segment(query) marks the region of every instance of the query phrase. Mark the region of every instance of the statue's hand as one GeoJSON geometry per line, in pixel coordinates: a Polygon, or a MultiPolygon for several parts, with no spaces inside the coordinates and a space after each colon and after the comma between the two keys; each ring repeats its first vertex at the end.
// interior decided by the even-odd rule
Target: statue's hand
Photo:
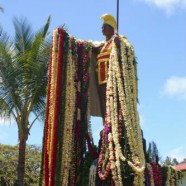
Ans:
{"type": "Polygon", "coordinates": [[[114,39],[114,41],[117,47],[121,46],[120,45],[120,39],[118,34],[117,33],[114,39]]]}
{"type": "Polygon", "coordinates": [[[100,44],[102,45],[96,47],[94,46],[92,47],[92,51],[96,53],[97,54],[99,54],[104,44],[100,44]]]}

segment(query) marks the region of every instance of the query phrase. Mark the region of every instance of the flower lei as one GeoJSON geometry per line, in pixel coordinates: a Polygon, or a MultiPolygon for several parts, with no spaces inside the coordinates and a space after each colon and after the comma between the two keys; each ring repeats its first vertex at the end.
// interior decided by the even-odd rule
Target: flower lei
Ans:
{"type": "MultiPolygon", "coordinates": [[[[53,133],[53,125],[50,124],[53,123],[54,119],[54,110],[55,104],[54,106],[55,100],[51,99],[54,98],[54,99],[56,98],[55,94],[56,86],[55,88],[56,82],[56,75],[55,77],[57,66],[56,68],[57,62],[57,56],[58,50],[57,46],[58,41],[57,39],[58,35],[58,31],[56,28],[53,33],[53,44],[52,55],[51,72],[51,80],[50,91],[50,95],[49,99],[50,99],[49,111],[48,122],[49,124],[48,129],[49,133],[48,138],[48,143],[47,145],[50,158],[51,157],[52,149],[51,151],[52,145],[52,136],[54,136],[53,133]]],[[[51,166],[51,159],[49,161],[49,170],[51,166]]]]}
{"type": "Polygon", "coordinates": [[[166,175],[166,180],[165,185],[168,186],[175,186],[179,185],[179,181],[181,178],[180,172],[172,168],[172,166],[168,166],[167,169],[168,169],[166,175]]]}
{"type": "Polygon", "coordinates": [[[156,164],[157,163],[151,162],[150,164],[152,168],[153,173],[153,177],[155,186],[162,186],[162,175],[161,166],[156,164]]]}
{"type": "MultiPolygon", "coordinates": [[[[49,72],[49,87],[47,101],[47,113],[45,126],[44,147],[44,186],[65,185],[81,185],[82,178],[81,173],[86,147],[85,136],[88,130],[88,122],[87,117],[89,77],[88,73],[90,60],[90,47],[89,43],[81,41],[74,41],[62,28],[54,30],[53,36],[53,43],[50,67],[49,72]]],[[[117,49],[113,41],[109,69],[108,80],[106,92],[106,101],[107,113],[105,117],[104,128],[102,138],[102,145],[100,155],[98,161],[98,173],[101,179],[106,179],[111,172],[115,185],[123,186],[122,179],[121,161],[127,161],[128,165],[133,169],[135,175],[133,184],[137,186],[143,185],[144,157],[142,149],[142,140],[137,109],[137,95],[136,74],[135,67],[133,63],[134,57],[133,49],[124,37],[121,40],[121,47],[129,51],[121,50],[121,64],[118,63],[117,49]],[[121,141],[123,133],[123,118],[126,132],[127,140],[130,147],[131,156],[125,158],[121,145],[121,141]],[[125,79],[122,79],[123,75],[125,79]]]]}
{"type": "Polygon", "coordinates": [[[83,158],[86,148],[85,136],[88,127],[87,114],[88,86],[89,79],[88,74],[90,59],[90,48],[88,43],[81,41],[76,41],[67,34],[63,28],[59,28],[53,31],[53,39],[48,80],[49,84],[48,89],[45,126],[43,146],[44,146],[44,168],[43,170],[44,178],[43,182],[45,186],[64,185],[69,185],[82,184],[78,181],[79,177],[78,175],[82,171],[77,172],[78,169],[82,169],[83,162],[83,158]],[[79,95],[83,95],[84,101],[79,104],[82,108],[78,108],[76,102],[77,104],[78,97],[77,93],[79,90],[79,95]],[[78,45],[82,46],[83,55],[79,57],[77,52],[78,45]],[[77,75],[81,78],[77,80],[77,75]],[[89,47],[88,50],[84,48],[89,47]],[[77,138],[79,134],[80,138],[77,138]],[[77,68],[78,66],[82,68],[77,68]]]}
{"type": "MultiPolygon", "coordinates": [[[[49,171],[49,162],[48,149],[49,141],[48,139],[49,135],[48,137],[49,129],[49,113],[50,97],[51,82],[51,78],[52,62],[52,55],[50,55],[50,61],[48,77],[48,88],[47,93],[48,97],[47,95],[46,117],[44,132],[43,145],[44,146],[43,153],[44,154],[43,157],[44,169],[43,171],[44,175],[44,181],[46,186],[48,186],[49,182],[48,184],[49,173],[48,175],[49,171]]],[[[40,181],[39,185],[42,185],[42,174],[41,172],[40,181]]],[[[51,48],[51,54],[53,50],[53,44],[51,48]]],[[[55,38],[53,34],[53,39],[55,38]]]]}
{"type": "Polygon", "coordinates": [[[122,181],[120,161],[127,161],[129,165],[133,170],[135,174],[134,181],[134,185],[144,185],[144,162],[145,164],[143,149],[141,131],[139,124],[139,119],[137,111],[137,94],[136,77],[135,70],[133,66],[133,62],[134,56],[133,50],[130,46],[126,39],[122,38],[121,41],[121,49],[129,48],[128,57],[126,53],[123,49],[121,52],[121,61],[122,71],[120,70],[120,66],[118,60],[117,52],[117,48],[114,42],[112,42],[112,48],[111,55],[109,63],[109,68],[107,85],[106,92],[106,112],[103,135],[102,138],[102,145],[100,154],[98,162],[98,171],[99,177],[103,180],[107,178],[110,170],[111,170],[113,177],[114,182],[115,180],[115,185],[123,185],[122,181]],[[123,154],[119,139],[120,135],[118,117],[118,101],[121,108],[122,116],[124,119],[127,135],[128,140],[131,152],[131,160],[126,159],[126,158],[123,154]],[[103,161],[106,157],[105,158],[106,150],[108,147],[110,152],[109,155],[109,162],[108,160],[105,170],[103,166],[103,161]],[[122,74],[123,74],[125,82],[122,78],[122,74]]]}
{"type": "Polygon", "coordinates": [[[74,61],[72,59],[71,42],[69,45],[67,63],[67,83],[66,90],[66,108],[65,112],[64,129],[63,141],[63,145],[62,150],[63,148],[62,155],[62,169],[61,167],[62,173],[62,185],[68,185],[69,177],[69,173],[71,166],[72,151],[73,137],[73,123],[75,107],[75,89],[74,85],[75,67],[74,61]]]}
{"type": "Polygon", "coordinates": [[[150,185],[148,186],[155,186],[154,181],[153,172],[152,167],[150,163],[147,163],[148,176],[150,177],[150,185]]]}
{"type": "Polygon", "coordinates": [[[86,150],[86,143],[85,138],[87,133],[88,127],[88,113],[87,109],[88,105],[88,97],[89,77],[89,73],[88,75],[90,60],[90,46],[88,42],[84,41],[77,40],[76,42],[77,50],[77,57],[76,78],[76,100],[76,122],[74,127],[75,131],[74,135],[75,137],[75,142],[74,146],[75,152],[76,166],[75,164],[76,169],[76,173],[75,184],[81,184],[83,177],[81,176],[83,171],[84,154],[86,150]]]}
{"type": "MultiPolygon", "coordinates": [[[[57,71],[61,71],[61,69],[58,65],[57,67],[57,54],[58,50],[57,47],[58,39],[57,41],[58,34],[58,30],[54,30],[53,39],[52,55],[51,59],[50,74],[51,79],[50,80],[50,86],[49,84],[50,89],[48,90],[49,94],[48,101],[48,109],[50,109],[46,111],[48,112],[46,123],[48,125],[46,129],[46,134],[47,134],[45,142],[46,147],[45,152],[45,157],[46,159],[44,173],[45,177],[44,179],[45,181],[45,185],[50,185],[54,183],[54,178],[52,176],[55,174],[56,157],[55,152],[56,154],[56,137],[55,137],[57,130],[58,123],[55,117],[54,116],[55,111],[57,111],[57,107],[59,106],[59,102],[58,98],[60,97],[56,97],[57,92],[58,94],[59,92],[61,87],[57,86],[57,83],[55,83],[57,80],[57,76],[55,75],[57,71]],[[53,178],[49,179],[49,177],[51,177],[53,178]],[[47,166],[46,164],[47,162],[48,164],[47,166]],[[53,123],[53,125],[50,124],[53,123]],[[52,142],[55,142],[55,145],[54,143],[52,142]],[[52,98],[54,98],[55,96],[55,99],[52,98]]],[[[59,76],[58,78],[58,83],[59,81],[59,76]]]]}
{"type": "Polygon", "coordinates": [[[170,182],[171,184],[171,168],[172,167],[168,166],[167,177],[165,186],[166,185],[167,186],[171,186],[170,182]]]}

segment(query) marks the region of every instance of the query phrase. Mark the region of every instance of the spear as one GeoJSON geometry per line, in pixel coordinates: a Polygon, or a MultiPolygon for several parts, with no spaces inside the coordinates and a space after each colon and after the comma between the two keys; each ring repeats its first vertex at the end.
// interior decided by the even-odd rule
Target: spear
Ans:
{"type": "Polygon", "coordinates": [[[119,32],[119,0],[117,0],[117,32],[119,32]]]}

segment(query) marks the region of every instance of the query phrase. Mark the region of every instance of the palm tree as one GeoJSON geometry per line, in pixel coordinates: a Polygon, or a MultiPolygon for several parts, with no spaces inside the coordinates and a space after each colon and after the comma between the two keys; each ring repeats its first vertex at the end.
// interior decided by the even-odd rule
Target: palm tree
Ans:
{"type": "Polygon", "coordinates": [[[47,39],[48,34],[48,30],[50,22],[50,16],[45,25],[36,33],[32,32],[31,27],[25,19],[14,19],[13,22],[15,30],[15,37],[12,41],[8,36],[1,28],[0,33],[0,117],[7,118],[12,118],[15,120],[18,127],[19,149],[18,163],[17,172],[17,179],[16,184],[20,186],[24,185],[25,161],[25,156],[26,142],[28,138],[29,133],[33,125],[38,118],[42,118],[44,116],[45,108],[45,101],[47,81],[47,71],[49,62],[50,48],[50,44],[49,39],[47,39]],[[30,114],[33,113],[35,117],[33,121],[30,121],[30,114]]]}

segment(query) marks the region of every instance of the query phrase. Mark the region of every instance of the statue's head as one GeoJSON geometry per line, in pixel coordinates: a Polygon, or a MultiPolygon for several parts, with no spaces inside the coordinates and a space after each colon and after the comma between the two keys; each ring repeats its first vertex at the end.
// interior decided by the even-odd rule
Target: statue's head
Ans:
{"type": "Polygon", "coordinates": [[[103,21],[102,29],[103,35],[107,36],[109,33],[109,35],[111,34],[113,35],[115,31],[117,24],[115,18],[110,14],[104,14],[99,18],[103,19],[104,23],[103,21]]]}

